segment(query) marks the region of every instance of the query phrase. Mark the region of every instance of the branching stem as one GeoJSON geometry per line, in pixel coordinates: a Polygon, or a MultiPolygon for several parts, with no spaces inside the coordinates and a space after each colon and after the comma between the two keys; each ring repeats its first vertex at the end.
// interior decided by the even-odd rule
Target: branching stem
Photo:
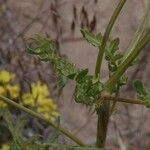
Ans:
{"type": "MultiPolygon", "coordinates": [[[[101,75],[101,69],[103,57],[106,45],[109,38],[109,36],[112,30],[114,24],[124,5],[126,1],[127,0],[120,0],[120,1],[113,14],[109,22],[103,37],[101,46],[99,48],[99,53],[98,53],[96,65],[95,70],[95,76],[98,77],[101,75]]],[[[107,128],[109,120],[109,112],[110,106],[109,101],[108,101],[103,104],[103,111],[97,111],[98,118],[97,127],[97,135],[96,146],[99,147],[104,148],[105,143],[106,139],[107,132],[107,128]]]]}
{"type": "Polygon", "coordinates": [[[107,89],[110,93],[113,89],[113,88],[117,82],[119,78],[120,78],[130,65],[136,58],[143,49],[150,41],[150,31],[137,45],[136,47],[132,52],[124,61],[118,68],[117,70],[110,78],[107,82],[106,85],[106,91],[107,89]]]}

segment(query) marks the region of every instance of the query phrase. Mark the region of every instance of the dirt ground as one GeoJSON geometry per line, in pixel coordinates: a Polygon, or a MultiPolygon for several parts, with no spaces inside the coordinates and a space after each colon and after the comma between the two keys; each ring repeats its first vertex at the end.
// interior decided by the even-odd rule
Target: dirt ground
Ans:
{"type": "MultiPolygon", "coordinates": [[[[10,35],[10,32],[6,34],[7,30],[2,34],[5,35],[7,40],[4,40],[7,46],[13,44],[15,38],[17,43],[19,43],[21,37],[26,38],[30,37],[35,34],[45,34],[50,36],[58,41],[59,45],[58,49],[60,53],[67,56],[77,67],[84,68],[89,68],[90,73],[94,73],[94,67],[98,50],[94,48],[81,38],[80,27],[81,20],[80,15],[83,5],[88,13],[88,19],[91,20],[95,15],[97,19],[97,24],[94,32],[101,32],[103,33],[107,23],[113,11],[119,0],[98,0],[98,2],[95,6],[94,0],[46,0],[45,1],[39,0],[8,0],[3,7],[1,4],[2,11],[8,10],[5,17],[0,23],[0,28],[7,28],[7,24],[9,24],[9,28],[13,30],[14,33],[10,35]],[[75,30],[73,34],[70,27],[73,19],[73,8],[75,5],[78,16],[75,30]],[[58,16],[57,24],[53,24],[51,12],[53,11],[57,17],[58,16]],[[54,3],[57,10],[52,9],[51,3],[54,3]]],[[[115,113],[110,120],[107,147],[110,150],[149,150],[150,144],[150,130],[149,125],[150,121],[149,112],[147,108],[140,106],[130,106],[126,104],[118,104],[115,113]]],[[[62,116],[61,119],[61,124],[71,130],[79,137],[89,144],[93,144],[95,142],[96,128],[96,116],[92,114],[84,107],[74,103],[72,95],[74,89],[74,85],[71,81],[65,88],[58,101],[62,116]]],[[[126,49],[131,38],[143,14],[146,2],[142,0],[128,0],[114,28],[111,36],[118,37],[121,39],[120,48],[123,53],[126,49]]],[[[150,84],[149,80],[150,74],[150,53],[148,46],[141,55],[141,65],[133,67],[127,74],[129,74],[129,85],[120,92],[127,97],[131,95],[134,97],[133,91],[131,83],[135,78],[142,79],[146,86],[150,88],[150,84]]],[[[107,65],[105,62],[103,65],[102,77],[104,82],[108,78],[107,73],[107,65]]],[[[33,67],[25,71],[28,73],[33,72],[33,67]]],[[[20,48],[23,54],[25,49],[20,48]]],[[[3,49],[8,48],[4,46],[3,49]]]]}

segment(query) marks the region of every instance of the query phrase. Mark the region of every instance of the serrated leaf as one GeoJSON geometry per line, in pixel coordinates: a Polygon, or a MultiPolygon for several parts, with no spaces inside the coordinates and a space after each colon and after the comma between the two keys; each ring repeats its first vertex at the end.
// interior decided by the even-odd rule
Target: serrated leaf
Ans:
{"type": "Polygon", "coordinates": [[[117,38],[113,40],[112,40],[109,46],[109,50],[111,53],[115,53],[119,48],[120,40],[121,39],[117,38]]]}
{"type": "Polygon", "coordinates": [[[84,70],[79,71],[77,75],[76,76],[75,80],[78,82],[80,82],[88,73],[88,69],[84,69],[84,70]]]}
{"type": "Polygon", "coordinates": [[[27,46],[27,49],[28,53],[38,55],[39,57],[44,54],[48,56],[48,55],[52,55],[55,51],[55,47],[53,42],[50,40],[49,39],[38,36],[34,37],[36,38],[30,38],[29,41],[26,46],[27,46]]]}
{"type": "Polygon", "coordinates": [[[93,33],[87,30],[83,29],[81,29],[81,32],[85,40],[86,38],[87,42],[88,42],[94,46],[96,47],[100,47],[101,46],[102,38],[101,34],[94,35],[93,33]]]}
{"type": "Polygon", "coordinates": [[[83,78],[82,82],[77,82],[76,87],[74,94],[75,100],[78,103],[80,103],[88,105],[94,105],[92,104],[96,101],[94,100],[97,100],[97,97],[102,90],[103,88],[102,83],[99,82],[93,83],[93,76],[87,76],[83,78]]]}
{"type": "Polygon", "coordinates": [[[54,43],[50,40],[49,39],[38,36],[35,36],[37,37],[31,39],[30,43],[27,47],[27,51],[31,54],[32,54],[36,55],[39,59],[46,62],[50,62],[51,63],[53,68],[56,73],[61,79],[61,81],[59,81],[62,88],[66,83],[66,78],[73,79],[74,79],[75,75],[78,73],[78,69],[76,69],[75,65],[69,62],[68,60],[58,56],[55,52],[55,48],[54,43]]]}
{"type": "Polygon", "coordinates": [[[139,80],[135,80],[133,83],[134,87],[136,91],[139,95],[147,95],[148,94],[145,88],[144,87],[143,83],[139,80]]]}

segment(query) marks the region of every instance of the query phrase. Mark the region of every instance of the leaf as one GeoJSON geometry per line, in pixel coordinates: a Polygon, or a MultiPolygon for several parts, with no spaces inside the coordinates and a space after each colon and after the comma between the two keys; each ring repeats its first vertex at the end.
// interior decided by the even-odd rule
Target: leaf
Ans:
{"type": "Polygon", "coordinates": [[[88,73],[88,69],[86,69],[79,71],[79,72],[76,76],[75,80],[78,82],[82,81],[82,80],[88,73]]]}
{"type": "Polygon", "coordinates": [[[49,62],[51,63],[53,68],[56,73],[62,80],[61,82],[60,80],[61,86],[62,88],[66,82],[65,83],[66,79],[63,77],[68,77],[69,79],[73,79],[72,75],[74,76],[78,73],[78,69],[76,69],[75,65],[69,62],[68,60],[58,56],[55,52],[56,51],[55,48],[54,43],[50,40],[46,38],[38,36],[35,36],[37,37],[31,39],[27,46],[27,51],[31,54],[36,55],[40,60],[44,61],[49,62]]]}
{"type": "Polygon", "coordinates": [[[27,45],[26,43],[27,51],[28,53],[36,55],[43,61],[45,60],[47,61],[48,59],[52,59],[55,52],[55,48],[54,43],[50,40],[49,39],[38,36],[34,37],[36,38],[31,38],[29,39],[27,45]]]}
{"type": "MultiPolygon", "coordinates": [[[[68,80],[68,79],[75,80],[76,82],[76,89],[74,93],[75,100],[76,102],[88,105],[93,105],[94,101],[96,100],[98,95],[101,91],[102,89],[102,85],[99,81],[98,79],[94,80],[93,76],[89,76],[88,73],[88,69],[77,69],[74,64],[70,63],[68,60],[58,56],[54,51],[55,48],[53,46],[52,41],[41,37],[37,37],[32,41],[34,46],[30,48],[29,49],[31,54],[37,55],[41,60],[49,61],[52,65],[54,69],[54,70],[60,79],[58,82],[59,86],[62,88],[65,86],[68,80]]],[[[94,35],[86,30],[81,30],[86,39],[94,45],[97,46],[99,46],[101,42],[101,36],[99,35],[94,35]]]]}
{"type": "Polygon", "coordinates": [[[87,42],[88,42],[94,46],[99,48],[101,46],[102,38],[101,34],[94,35],[94,34],[87,30],[83,29],[81,29],[81,32],[85,40],[86,38],[87,42]]]}
{"type": "Polygon", "coordinates": [[[74,94],[75,100],[77,103],[81,103],[87,105],[93,105],[101,91],[102,91],[103,87],[102,83],[101,83],[98,81],[94,83],[93,82],[93,76],[85,76],[82,81],[83,82],[77,82],[76,87],[74,94]]]}
{"type": "Polygon", "coordinates": [[[109,50],[113,55],[119,48],[120,40],[121,39],[117,38],[113,40],[112,40],[109,46],[109,50]]]}
{"type": "Polygon", "coordinates": [[[112,40],[108,46],[106,47],[105,54],[105,58],[108,62],[109,71],[112,72],[116,71],[120,63],[123,56],[119,53],[116,51],[119,49],[119,45],[120,41],[119,38],[115,38],[117,39],[112,40]]]}
{"type": "Polygon", "coordinates": [[[145,88],[144,87],[143,83],[139,80],[135,80],[133,83],[134,87],[136,91],[139,95],[144,95],[144,96],[148,94],[145,88]]]}
{"type": "Polygon", "coordinates": [[[131,64],[131,66],[138,65],[140,61],[139,57],[138,59],[137,57],[131,64]]]}
{"type": "Polygon", "coordinates": [[[63,76],[59,79],[58,84],[59,88],[61,89],[67,84],[68,80],[68,78],[64,76],[63,76]]]}
{"type": "Polygon", "coordinates": [[[146,90],[143,84],[140,80],[136,80],[135,82],[134,80],[134,87],[136,91],[137,92],[140,99],[143,100],[143,101],[146,106],[146,107],[150,108],[150,92],[146,90]]]}

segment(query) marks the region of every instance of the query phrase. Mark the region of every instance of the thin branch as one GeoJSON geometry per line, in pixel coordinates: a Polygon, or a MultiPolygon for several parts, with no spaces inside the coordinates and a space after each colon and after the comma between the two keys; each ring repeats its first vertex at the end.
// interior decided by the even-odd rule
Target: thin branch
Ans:
{"type": "Polygon", "coordinates": [[[127,103],[134,104],[145,105],[143,101],[138,99],[131,99],[119,97],[104,95],[103,94],[100,98],[101,100],[114,101],[122,102],[127,103]]]}
{"type": "Polygon", "coordinates": [[[61,127],[55,123],[54,123],[49,120],[45,118],[41,115],[21,105],[11,100],[10,99],[3,96],[0,96],[0,100],[1,100],[3,101],[9,105],[10,105],[22,111],[23,111],[32,116],[35,118],[37,118],[43,121],[57,130],[61,132],[61,133],[65,135],[77,144],[81,146],[86,146],[85,144],[70,132],[64,128],[61,127]]]}

